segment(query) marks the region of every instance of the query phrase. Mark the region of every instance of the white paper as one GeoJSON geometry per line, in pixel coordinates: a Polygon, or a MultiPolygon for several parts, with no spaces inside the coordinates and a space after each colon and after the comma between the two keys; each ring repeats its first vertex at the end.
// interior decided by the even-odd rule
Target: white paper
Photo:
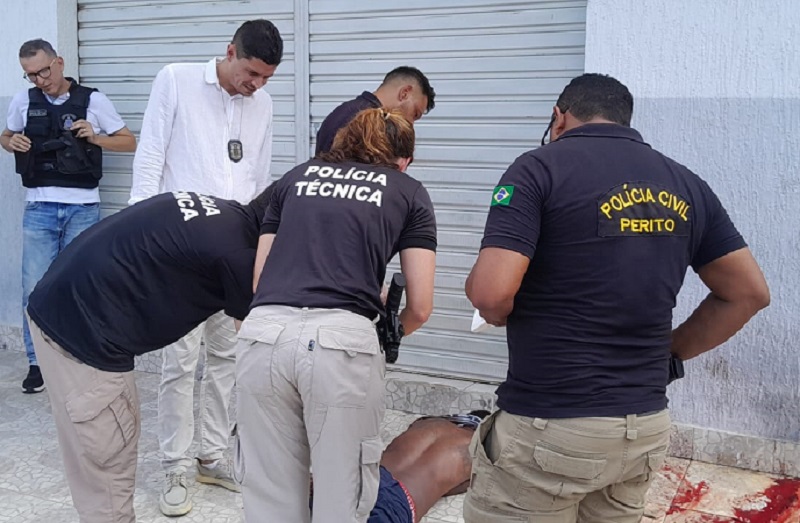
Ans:
{"type": "Polygon", "coordinates": [[[474,312],[472,322],[471,331],[475,333],[483,332],[493,327],[492,325],[488,324],[480,314],[477,308],[474,312]]]}

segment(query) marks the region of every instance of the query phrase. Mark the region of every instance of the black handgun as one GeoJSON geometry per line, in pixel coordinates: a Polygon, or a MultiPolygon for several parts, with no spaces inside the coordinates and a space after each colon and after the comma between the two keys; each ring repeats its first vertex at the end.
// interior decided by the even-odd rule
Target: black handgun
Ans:
{"type": "Polygon", "coordinates": [[[683,364],[682,360],[673,354],[671,354],[669,364],[668,384],[669,384],[676,380],[684,377],[685,373],[683,364]]]}
{"type": "Polygon", "coordinates": [[[404,335],[404,330],[399,318],[399,308],[403,293],[406,286],[406,279],[401,273],[394,273],[388,292],[385,308],[385,313],[377,325],[378,335],[387,363],[395,363],[398,357],[401,340],[404,335]]]}

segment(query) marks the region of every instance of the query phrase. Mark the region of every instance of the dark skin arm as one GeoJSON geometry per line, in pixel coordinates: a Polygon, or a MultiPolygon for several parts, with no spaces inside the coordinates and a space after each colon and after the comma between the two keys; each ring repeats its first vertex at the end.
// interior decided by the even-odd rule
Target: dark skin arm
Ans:
{"type": "Polygon", "coordinates": [[[468,478],[464,482],[445,493],[443,497],[448,497],[450,496],[462,494],[467,492],[470,482],[468,478]]]}
{"type": "Polygon", "coordinates": [[[481,315],[489,324],[497,326],[505,326],[508,315],[513,311],[514,297],[518,292],[531,260],[518,252],[496,247],[486,247],[480,251],[478,258],[466,282],[465,289],[468,298],[481,315]]]}
{"type": "Polygon", "coordinates": [[[697,274],[711,291],[686,321],[673,331],[671,352],[683,360],[691,359],[722,344],[737,332],[759,311],[769,305],[770,293],[762,271],[753,257],[749,249],[743,248],[721,257],[700,268],[697,274]]]}

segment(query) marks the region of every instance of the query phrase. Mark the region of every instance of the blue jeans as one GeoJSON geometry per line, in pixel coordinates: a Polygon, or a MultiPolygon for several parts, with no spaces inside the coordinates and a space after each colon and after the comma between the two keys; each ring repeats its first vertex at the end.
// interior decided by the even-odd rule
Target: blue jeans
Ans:
{"type": "Polygon", "coordinates": [[[27,308],[29,296],[37,283],[45,273],[56,256],[80,233],[99,221],[99,203],[81,204],[69,204],[53,202],[27,202],[23,217],[22,301],[23,311],[23,333],[26,352],[31,365],[38,365],[25,312],[27,308]]]}

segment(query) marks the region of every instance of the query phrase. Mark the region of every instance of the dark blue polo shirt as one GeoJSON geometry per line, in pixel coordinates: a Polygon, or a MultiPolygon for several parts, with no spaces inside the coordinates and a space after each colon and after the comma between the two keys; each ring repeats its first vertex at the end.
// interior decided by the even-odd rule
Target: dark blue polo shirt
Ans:
{"type": "Polygon", "coordinates": [[[135,356],[159,349],[176,341],[220,309],[236,319],[245,319],[252,299],[252,268],[255,258],[260,218],[258,209],[254,206],[189,192],[175,192],[158,195],[126,208],[83,232],[60,253],[31,294],[27,310],[32,320],[64,349],[85,364],[108,372],[127,372],[133,370],[135,356]]]}
{"type": "Polygon", "coordinates": [[[498,388],[498,406],[509,412],[532,417],[557,418],[638,414],[667,408],[666,389],[672,326],[672,312],[688,266],[696,269],[746,245],[714,193],[704,181],[683,166],[651,149],[634,129],[612,124],[589,124],[567,132],[555,142],[520,156],[509,168],[494,191],[482,246],[511,249],[532,259],[507,321],[509,368],[506,381],[498,388]]]}
{"type": "Polygon", "coordinates": [[[316,143],[315,156],[323,152],[329,151],[332,146],[336,133],[353,119],[357,113],[365,109],[372,108],[381,108],[381,101],[371,92],[365,91],[354,99],[343,103],[331,112],[325,119],[318,130],[316,143]]]}

